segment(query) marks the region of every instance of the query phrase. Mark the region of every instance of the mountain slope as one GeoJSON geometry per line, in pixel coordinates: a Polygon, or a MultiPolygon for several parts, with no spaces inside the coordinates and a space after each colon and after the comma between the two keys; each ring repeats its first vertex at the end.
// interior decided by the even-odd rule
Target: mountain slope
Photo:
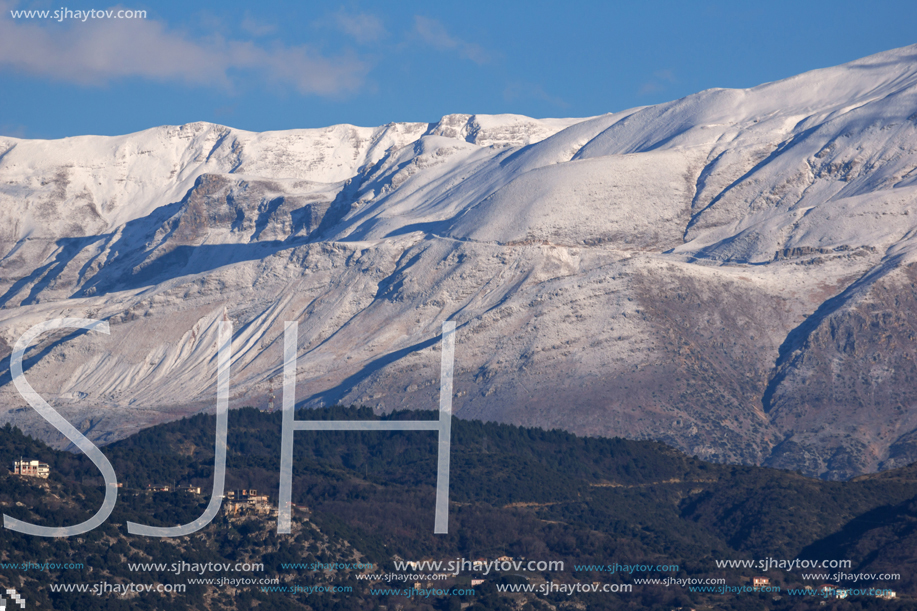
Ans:
{"type": "MultiPolygon", "coordinates": [[[[281,366],[283,320],[300,320],[298,398],[309,407],[352,401],[385,410],[436,406],[439,368],[436,338],[441,320],[458,321],[454,409],[459,416],[567,429],[580,433],[658,439],[705,458],[786,467],[829,478],[842,478],[917,460],[917,412],[910,388],[915,340],[912,312],[917,187],[917,45],[746,90],[709,90],[668,103],[581,120],[538,120],[515,116],[449,115],[436,124],[396,124],[254,134],[206,124],[158,128],[118,138],[81,137],[49,142],[0,139],[0,371],[6,372],[12,343],[29,326],[47,318],[78,315],[107,319],[112,336],[47,337],[27,362],[31,384],[97,440],[111,441],[147,425],[213,407],[216,325],[225,307],[235,324],[232,404],[264,403],[281,366]]],[[[47,431],[0,373],[0,401],[8,406],[7,419],[33,432],[47,431]]]]}

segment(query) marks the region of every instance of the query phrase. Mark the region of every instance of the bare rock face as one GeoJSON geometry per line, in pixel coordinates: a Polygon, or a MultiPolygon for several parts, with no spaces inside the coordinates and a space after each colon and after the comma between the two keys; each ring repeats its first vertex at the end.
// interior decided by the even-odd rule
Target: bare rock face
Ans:
{"type": "Polygon", "coordinates": [[[868,287],[852,287],[848,293],[823,304],[809,320],[789,334],[765,397],[765,407],[774,423],[787,434],[768,463],[780,467],[804,464],[807,470],[833,478],[842,478],[857,470],[899,467],[917,460],[916,449],[908,438],[917,426],[917,414],[912,408],[917,402],[917,368],[914,361],[917,335],[917,266],[908,263],[871,282],[868,287]]]}
{"type": "Polygon", "coordinates": [[[917,460],[917,319],[917,118],[917,47],[908,47],[746,90],[710,90],[669,103],[586,119],[539,120],[515,115],[450,115],[435,123],[401,123],[369,128],[346,125],[256,134],[205,123],[156,128],[122,137],[29,141],[0,137],[0,411],[2,418],[54,442],[60,437],[18,396],[9,374],[13,343],[30,326],[51,318],[82,317],[109,321],[111,335],[63,331],[42,337],[25,355],[26,376],[37,391],[89,436],[103,444],[150,425],[214,407],[217,327],[225,311],[234,324],[231,405],[265,405],[273,387],[279,396],[284,321],[299,320],[297,394],[299,405],[317,408],[342,401],[387,410],[438,406],[440,322],[457,321],[454,409],[459,416],[566,429],[583,434],[656,439],[707,459],[790,468],[836,480],[917,460]]]}

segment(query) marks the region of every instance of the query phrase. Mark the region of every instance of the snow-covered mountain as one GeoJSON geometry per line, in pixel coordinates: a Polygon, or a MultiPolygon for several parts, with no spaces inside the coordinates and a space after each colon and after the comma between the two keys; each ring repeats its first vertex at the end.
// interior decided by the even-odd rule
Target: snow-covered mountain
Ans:
{"type": "Polygon", "coordinates": [[[50,334],[26,356],[27,376],[35,389],[91,437],[105,443],[157,422],[214,407],[216,327],[225,307],[235,324],[231,404],[263,406],[282,365],[283,321],[300,320],[298,396],[307,407],[352,402],[387,410],[438,406],[438,328],[447,318],[457,321],[454,409],[459,416],[568,429],[579,433],[659,439],[702,457],[792,468],[835,479],[917,460],[917,87],[917,45],[745,90],[708,90],[676,101],[587,119],[539,120],[513,115],[450,115],[437,122],[254,133],[203,123],[153,129],[121,137],[76,137],[51,142],[0,138],[0,404],[4,419],[52,440],[56,435],[17,394],[8,374],[11,345],[28,327],[53,317],[87,317],[109,320],[112,335],[50,334]]]}

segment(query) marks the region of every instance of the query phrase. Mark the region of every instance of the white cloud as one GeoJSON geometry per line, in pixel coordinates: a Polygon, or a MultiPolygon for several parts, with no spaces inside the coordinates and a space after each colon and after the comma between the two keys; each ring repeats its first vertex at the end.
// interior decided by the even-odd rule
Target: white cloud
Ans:
{"type": "Polygon", "coordinates": [[[415,30],[422,40],[434,48],[441,50],[456,50],[461,56],[480,64],[487,63],[490,59],[489,55],[479,44],[467,42],[459,38],[450,35],[443,24],[437,20],[421,16],[415,16],[415,30]]]}
{"type": "Polygon", "coordinates": [[[653,73],[656,78],[669,83],[673,83],[678,82],[672,70],[668,69],[663,69],[665,70],[660,70],[653,73]]]}
{"type": "Polygon", "coordinates": [[[333,17],[333,22],[336,28],[353,38],[357,42],[361,44],[366,44],[376,42],[388,34],[381,20],[377,17],[373,15],[362,13],[351,15],[339,10],[333,17]]]}
{"type": "Polygon", "coordinates": [[[666,90],[668,85],[676,83],[677,80],[672,70],[667,69],[655,71],[650,79],[641,85],[638,91],[638,95],[647,95],[662,92],[666,90]]]}
{"type": "Polygon", "coordinates": [[[258,37],[266,36],[273,33],[277,30],[277,26],[274,24],[259,21],[252,17],[247,10],[241,24],[242,29],[252,35],[258,37]]]}
{"type": "Polygon", "coordinates": [[[101,85],[120,78],[134,77],[162,81],[175,81],[198,85],[232,88],[234,76],[239,71],[253,74],[270,82],[293,87],[303,94],[334,95],[359,89],[369,68],[355,57],[326,58],[308,46],[259,45],[252,42],[226,39],[220,36],[203,39],[193,39],[169,29],[162,22],[150,19],[95,19],[63,25],[37,20],[11,19],[8,5],[0,3],[0,68],[10,68],[29,75],[85,85],[101,85]]]}

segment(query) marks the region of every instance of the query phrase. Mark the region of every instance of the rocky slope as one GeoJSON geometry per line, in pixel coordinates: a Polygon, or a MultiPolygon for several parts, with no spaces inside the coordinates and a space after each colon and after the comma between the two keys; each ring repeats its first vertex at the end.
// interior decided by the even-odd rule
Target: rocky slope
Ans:
{"type": "Polygon", "coordinates": [[[708,90],[673,102],[581,120],[538,120],[515,116],[449,115],[436,124],[392,124],[374,129],[349,126],[255,134],[209,124],[157,128],[126,136],[33,141],[0,138],[0,406],[4,419],[54,440],[55,435],[17,395],[8,372],[10,347],[29,326],[52,317],[83,316],[109,320],[112,335],[48,335],[27,357],[28,376],[35,389],[100,443],[214,405],[216,324],[225,307],[234,323],[233,405],[263,404],[281,367],[283,320],[300,320],[298,398],[308,407],[355,402],[380,409],[433,408],[438,404],[438,328],[443,319],[458,322],[454,408],[459,416],[568,429],[578,433],[659,439],[703,458],[779,466],[837,479],[917,460],[917,411],[914,397],[917,195],[917,45],[746,90],[708,90]]]}

